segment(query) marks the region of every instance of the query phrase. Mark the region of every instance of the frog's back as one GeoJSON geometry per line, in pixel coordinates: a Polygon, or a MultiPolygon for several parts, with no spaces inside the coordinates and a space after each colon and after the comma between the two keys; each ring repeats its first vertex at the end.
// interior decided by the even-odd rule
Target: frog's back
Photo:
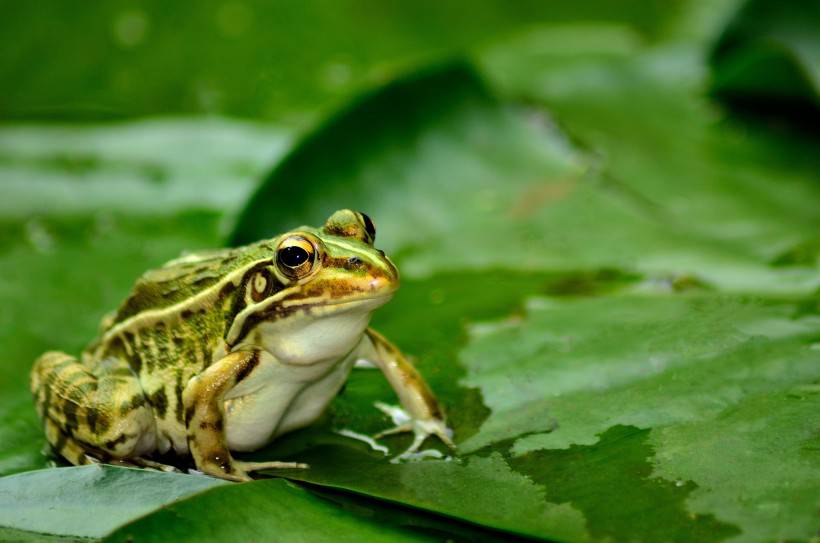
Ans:
{"type": "Polygon", "coordinates": [[[164,309],[185,301],[220,282],[226,275],[272,253],[273,248],[268,241],[262,241],[248,246],[234,249],[222,249],[192,253],[170,261],[159,268],[147,271],[136,282],[129,297],[124,301],[115,313],[105,320],[102,327],[104,330],[146,311],[164,309]]]}

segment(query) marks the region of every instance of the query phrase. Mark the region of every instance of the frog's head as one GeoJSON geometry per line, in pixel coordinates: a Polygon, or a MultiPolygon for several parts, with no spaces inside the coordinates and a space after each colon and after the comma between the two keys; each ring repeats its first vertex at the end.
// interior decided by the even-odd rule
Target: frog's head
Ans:
{"type": "Polygon", "coordinates": [[[278,242],[276,258],[277,272],[281,281],[300,286],[299,291],[293,298],[307,304],[331,308],[338,305],[351,306],[363,303],[374,308],[387,302],[399,285],[398,270],[382,251],[374,248],[376,232],[374,222],[366,214],[345,209],[335,212],[320,229],[305,227],[281,236],[278,242]]]}
{"type": "Polygon", "coordinates": [[[398,270],[382,251],[374,248],[375,228],[373,221],[365,214],[349,210],[341,210],[334,213],[321,228],[302,227],[275,238],[268,246],[275,250],[273,257],[245,282],[245,306],[233,328],[236,340],[263,347],[281,360],[299,363],[310,363],[319,359],[342,355],[353,347],[368,324],[371,313],[390,299],[399,285],[398,270]]]}

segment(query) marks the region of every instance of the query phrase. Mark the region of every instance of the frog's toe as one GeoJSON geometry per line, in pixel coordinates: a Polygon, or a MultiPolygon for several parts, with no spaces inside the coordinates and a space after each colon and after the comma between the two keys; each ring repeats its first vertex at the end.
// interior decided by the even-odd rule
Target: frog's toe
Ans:
{"type": "Polygon", "coordinates": [[[248,472],[257,471],[268,469],[308,469],[309,465],[305,463],[295,462],[272,461],[262,462],[247,462],[234,460],[234,467],[237,469],[248,472]]]}
{"type": "Polygon", "coordinates": [[[453,451],[456,447],[452,439],[453,432],[443,420],[437,418],[421,419],[414,419],[402,408],[385,404],[377,401],[374,406],[384,413],[391,417],[395,426],[379,433],[374,436],[375,439],[400,433],[411,432],[415,435],[409,448],[399,456],[415,453],[427,438],[432,435],[436,436],[453,451]]]}
{"type": "Polygon", "coordinates": [[[395,426],[380,432],[374,435],[374,439],[379,439],[386,436],[402,433],[414,431],[414,420],[402,407],[390,405],[382,402],[375,402],[374,406],[385,414],[390,417],[395,426]]]}
{"type": "Polygon", "coordinates": [[[166,464],[145,458],[141,457],[138,457],[131,460],[134,465],[141,467],[169,473],[178,473],[182,471],[180,469],[172,465],[166,464]]]}
{"type": "MultiPolygon", "coordinates": [[[[377,438],[388,435],[406,432],[413,432],[413,440],[408,448],[402,453],[394,458],[391,462],[398,462],[412,458],[418,454],[420,448],[427,438],[434,435],[440,439],[446,446],[452,450],[457,449],[452,439],[452,430],[446,426],[444,422],[438,419],[430,419],[426,420],[415,420],[384,431],[374,436],[377,438]]],[[[427,451],[422,451],[422,453],[438,453],[435,449],[427,451]]],[[[433,456],[432,454],[428,454],[424,456],[433,456]]],[[[444,456],[439,453],[438,457],[444,456]]]]}
{"type": "Polygon", "coordinates": [[[219,472],[217,473],[206,473],[213,476],[236,482],[248,482],[254,480],[250,475],[251,472],[269,469],[305,469],[310,468],[308,464],[296,462],[283,462],[279,461],[261,462],[246,462],[237,460],[233,460],[231,464],[232,468],[230,473],[219,472]]]}
{"type": "Polygon", "coordinates": [[[236,482],[247,482],[253,480],[248,473],[241,470],[235,469],[230,473],[228,473],[216,468],[211,468],[204,466],[200,469],[196,469],[192,468],[188,469],[188,474],[208,476],[225,480],[236,482]]]}
{"type": "Polygon", "coordinates": [[[454,451],[456,450],[456,446],[453,440],[453,430],[447,426],[445,422],[437,419],[433,421],[430,421],[434,423],[432,434],[437,436],[450,450],[454,451]]]}
{"type": "Polygon", "coordinates": [[[413,424],[408,422],[379,432],[372,437],[375,439],[379,439],[386,436],[409,432],[413,431],[413,424]]]}
{"type": "Polygon", "coordinates": [[[414,420],[413,424],[414,440],[410,450],[407,452],[415,452],[428,437],[435,435],[446,445],[451,449],[455,449],[455,445],[452,440],[452,430],[447,427],[445,422],[439,419],[429,419],[425,420],[414,420]]]}
{"type": "Polygon", "coordinates": [[[248,482],[253,480],[251,476],[247,472],[237,469],[235,469],[233,473],[228,474],[226,473],[222,473],[214,476],[235,482],[248,482]]]}

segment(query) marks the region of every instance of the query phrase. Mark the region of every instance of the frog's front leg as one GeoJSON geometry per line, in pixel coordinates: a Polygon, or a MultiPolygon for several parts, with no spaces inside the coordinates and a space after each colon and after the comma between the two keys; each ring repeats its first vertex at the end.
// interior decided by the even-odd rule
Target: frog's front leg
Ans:
{"type": "MultiPolygon", "coordinates": [[[[446,425],[444,412],[429,387],[420,374],[399,349],[380,334],[368,327],[359,352],[359,356],[373,363],[381,370],[396,393],[404,409],[409,415],[410,419],[403,422],[397,422],[397,426],[377,434],[376,438],[397,433],[414,432],[414,440],[403,456],[416,451],[429,435],[435,435],[451,449],[456,449],[452,439],[452,432],[446,425]]],[[[391,416],[393,414],[388,406],[376,405],[391,416]]]]}
{"type": "Polygon", "coordinates": [[[219,360],[189,382],[183,393],[187,439],[190,451],[198,469],[207,474],[234,481],[247,481],[251,479],[247,472],[264,469],[307,468],[306,464],[291,462],[245,462],[234,459],[227,446],[224,425],[225,418],[224,413],[225,395],[235,386],[250,375],[260,362],[260,354],[258,350],[234,352],[219,360]]]}

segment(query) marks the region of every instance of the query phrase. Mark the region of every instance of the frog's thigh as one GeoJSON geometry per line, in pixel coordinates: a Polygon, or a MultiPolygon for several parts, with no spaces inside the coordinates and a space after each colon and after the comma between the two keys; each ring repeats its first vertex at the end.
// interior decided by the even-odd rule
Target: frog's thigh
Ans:
{"type": "Polygon", "coordinates": [[[144,454],[153,451],[155,439],[155,425],[152,410],[146,403],[139,381],[125,360],[111,357],[101,361],[90,368],[82,364],[75,358],[61,352],[47,352],[36,361],[31,373],[31,387],[37,409],[45,424],[47,439],[60,453],[73,463],[85,463],[79,456],[80,447],[92,454],[103,452],[115,458],[124,458],[144,454]]]}
{"type": "Polygon", "coordinates": [[[88,446],[81,443],[71,437],[49,418],[47,417],[42,420],[47,441],[51,446],[54,452],[74,465],[83,465],[91,462],[87,448],[88,446]]]}

